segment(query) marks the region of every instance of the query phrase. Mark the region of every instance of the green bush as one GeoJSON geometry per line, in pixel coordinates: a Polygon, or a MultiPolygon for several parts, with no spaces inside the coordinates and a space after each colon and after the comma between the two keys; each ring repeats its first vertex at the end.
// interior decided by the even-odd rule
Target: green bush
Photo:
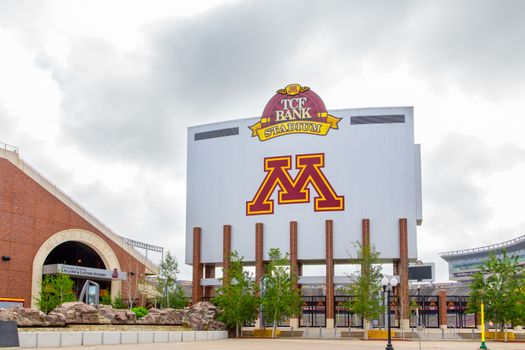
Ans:
{"type": "Polygon", "coordinates": [[[65,302],[73,301],[76,299],[73,290],[74,283],[68,275],[62,274],[58,274],[56,275],[45,275],[41,284],[41,290],[36,300],[39,309],[45,313],[48,313],[65,302]]]}
{"type": "Polygon", "coordinates": [[[107,290],[104,289],[100,291],[100,298],[99,303],[103,305],[112,305],[111,299],[111,295],[110,294],[107,290]]]}
{"type": "Polygon", "coordinates": [[[121,296],[120,295],[116,297],[115,298],[111,304],[114,309],[126,309],[128,308],[126,304],[124,302],[121,296]]]}
{"type": "Polygon", "coordinates": [[[137,319],[139,319],[147,315],[148,315],[149,311],[146,308],[142,307],[135,307],[130,310],[135,313],[137,317],[137,319]]]}

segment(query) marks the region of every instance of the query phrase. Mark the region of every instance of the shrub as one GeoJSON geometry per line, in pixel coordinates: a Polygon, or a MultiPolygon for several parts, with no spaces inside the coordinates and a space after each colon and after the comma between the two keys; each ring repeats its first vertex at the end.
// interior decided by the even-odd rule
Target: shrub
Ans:
{"type": "Polygon", "coordinates": [[[147,315],[149,312],[146,308],[142,307],[135,307],[130,310],[135,313],[137,317],[137,319],[139,319],[147,315]]]}
{"type": "Polygon", "coordinates": [[[115,298],[111,304],[114,309],[127,309],[127,305],[124,302],[121,296],[120,295],[116,297],[115,298]]]}
{"type": "Polygon", "coordinates": [[[41,290],[36,300],[39,309],[45,313],[47,313],[65,302],[73,301],[76,299],[73,290],[74,283],[68,275],[62,274],[58,274],[56,275],[45,275],[41,284],[41,290]]]}
{"type": "Polygon", "coordinates": [[[111,296],[107,290],[104,289],[100,291],[100,301],[99,299],[100,304],[105,305],[111,305],[111,296]]]}

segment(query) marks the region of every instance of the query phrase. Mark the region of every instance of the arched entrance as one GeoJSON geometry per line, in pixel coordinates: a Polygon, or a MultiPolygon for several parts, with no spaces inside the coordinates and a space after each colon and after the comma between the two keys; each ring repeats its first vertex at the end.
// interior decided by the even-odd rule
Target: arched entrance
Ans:
{"type": "MultiPolygon", "coordinates": [[[[107,270],[111,268],[106,266],[95,250],[83,243],[76,241],[67,241],[56,246],[49,254],[45,260],[43,274],[59,272],[60,271],[47,271],[49,268],[58,270],[58,264],[70,266],[81,267],[87,268],[91,271],[99,270],[107,270]]],[[[111,280],[106,277],[102,278],[98,278],[94,276],[79,275],[75,275],[73,271],[69,271],[70,278],[74,281],[74,293],[78,296],[87,279],[94,280],[99,284],[101,291],[109,292],[111,289],[111,280]]]]}
{"type": "MultiPolygon", "coordinates": [[[[32,297],[31,304],[33,308],[37,308],[35,299],[38,295],[42,278],[43,268],[44,264],[53,263],[57,263],[72,262],[72,265],[83,266],[90,265],[99,266],[104,269],[121,271],[119,262],[116,255],[108,244],[101,238],[95,234],[88,231],[75,229],[58,232],[46,240],[39,249],[35,256],[33,263],[32,284],[32,297]]],[[[120,294],[121,284],[120,280],[111,280],[111,294],[112,298],[120,294]]]]}

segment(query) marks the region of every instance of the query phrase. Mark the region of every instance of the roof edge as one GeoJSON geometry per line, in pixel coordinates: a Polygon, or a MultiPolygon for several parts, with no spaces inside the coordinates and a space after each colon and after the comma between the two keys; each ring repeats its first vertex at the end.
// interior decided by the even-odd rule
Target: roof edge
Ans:
{"type": "Polygon", "coordinates": [[[15,151],[0,148],[0,157],[6,159],[50,193],[103,234],[119,246],[125,251],[145,266],[147,273],[154,274],[159,274],[159,266],[148,259],[126,243],[123,238],[115,233],[98,219],[75,201],[34,168],[27,162],[20,157],[18,153],[18,149],[15,151]]]}

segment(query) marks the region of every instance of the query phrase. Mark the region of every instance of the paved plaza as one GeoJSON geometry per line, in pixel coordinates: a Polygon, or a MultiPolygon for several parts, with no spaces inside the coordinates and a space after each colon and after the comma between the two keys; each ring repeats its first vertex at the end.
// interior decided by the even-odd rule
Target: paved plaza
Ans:
{"type": "MultiPolygon", "coordinates": [[[[217,349],[218,350],[264,350],[268,349],[275,350],[340,350],[385,349],[386,341],[334,340],[279,339],[230,339],[226,340],[203,342],[169,343],[122,345],[109,345],[60,348],[54,349],[87,350],[103,349],[126,350],[166,350],[170,349],[183,350],[217,349]]],[[[436,350],[471,350],[479,349],[480,342],[462,341],[435,341],[430,342],[421,342],[421,349],[436,350]]],[[[487,343],[489,349],[497,350],[501,349],[510,350],[521,350],[525,349],[525,343],[494,343],[487,343]]],[[[419,349],[419,343],[414,341],[395,341],[393,344],[395,350],[400,350],[419,349]]]]}

